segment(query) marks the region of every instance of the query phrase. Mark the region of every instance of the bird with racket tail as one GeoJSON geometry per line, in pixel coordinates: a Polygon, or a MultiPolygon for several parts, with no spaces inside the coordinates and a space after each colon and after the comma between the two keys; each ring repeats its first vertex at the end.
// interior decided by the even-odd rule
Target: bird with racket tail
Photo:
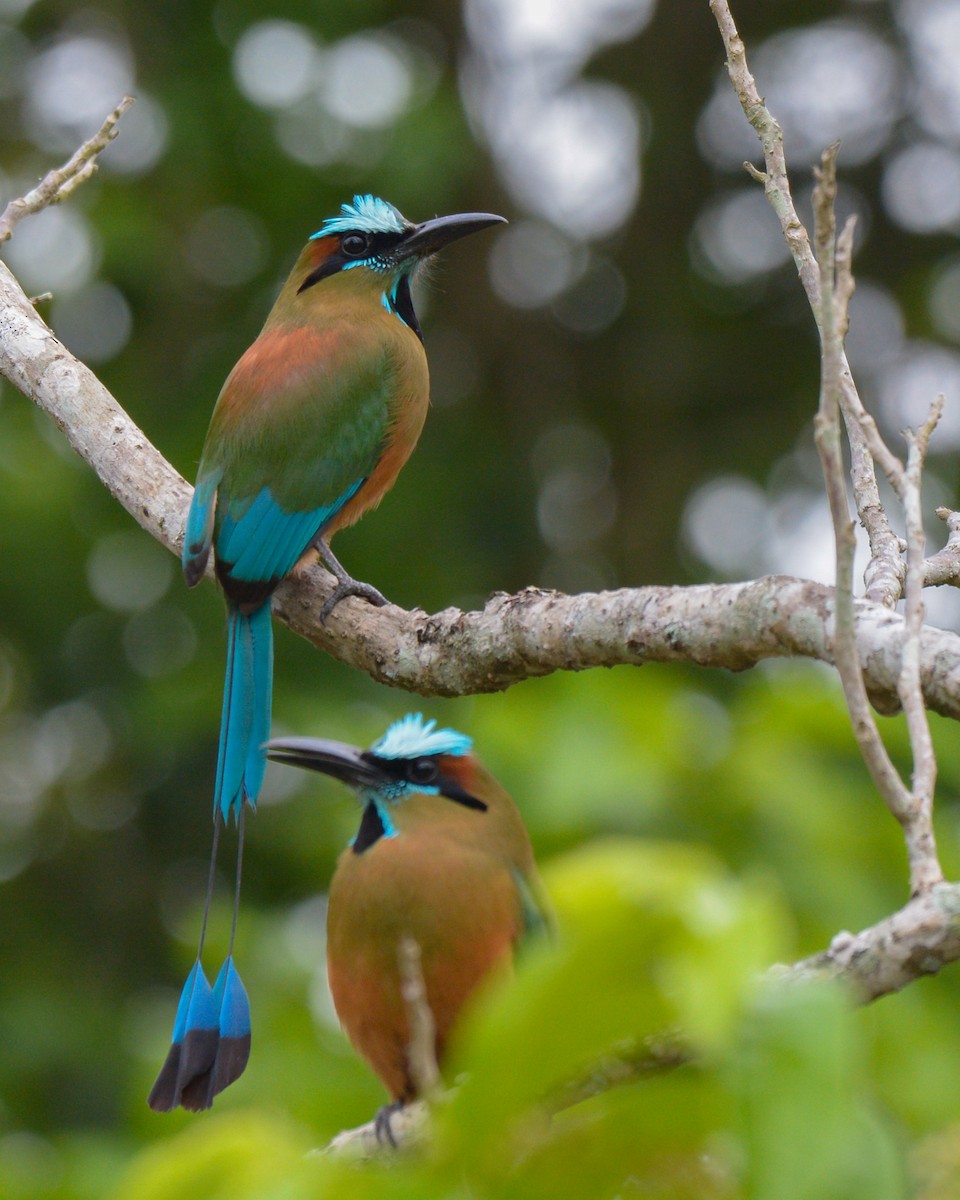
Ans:
{"type": "Polygon", "coordinates": [[[330,538],[380,502],[416,446],[429,404],[428,368],[410,285],[418,266],[451,242],[505,220],[487,212],[456,214],[413,224],[390,204],[371,195],[358,195],[307,240],[258,337],[232,369],[219,395],[204,444],[183,541],[183,570],[189,587],[203,578],[211,555],[227,604],[228,645],[213,811],[214,828],[210,880],[196,959],[181,993],[170,1050],[147,1101],[154,1110],[203,1109],[245,1070],[250,1048],[250,1014],[246,991],[233,960],[233,933],[225,961],[212,986],[201,963],[217,847],[223,826],[235,819],[238,830],[234,932],[236,925],[245,807],[254,808],[266,768],[263,745],[270,735],[273,663],[271,594],[304,557],[320,557],[338,581],[322,612],[324,619],[344,597],[356,595],[380,605],[386,601],[376,589],[351,577],[330,550],[330,538]]]}

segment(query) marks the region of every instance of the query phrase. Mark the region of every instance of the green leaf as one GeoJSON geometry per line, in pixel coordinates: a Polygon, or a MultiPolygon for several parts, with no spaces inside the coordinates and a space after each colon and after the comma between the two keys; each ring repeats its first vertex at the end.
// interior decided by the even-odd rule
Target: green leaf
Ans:
{"type": "Polygon", "coordinates": [[[758,972],[781,952],[784,924],[778,908],[764,887],[735,882],[709,852],[673,845],[623,841],[597,843],[555,862],[545,878],[557,910],[559,932],[556,944],[537,947],[522,964],[516,980],[481,997],[454,1053],[454,1069],[467,1077],[441,1123],[449,1153],[498,1174],[506,1162],[540,1138],[543,1099],[606,1055],[682,1028],[685,1043],[699,1056],[713,1057],[723,1051],[758,972]]]}
{"type": "Polygon", "coordinates": [[[864,1088],[862,1054],[857,1033],[857,1015],[839,985],[819,982],[801,985],[781,983],[770,986],[748,1012],[734,1059],[735,1090],[740,1100],[739,1129],[745,1155],[744,1174],[747,1198],[758,1200],[898,1200],[906,1194],[896,1143],[875,1113],[864,1088]]]}
{"type": "Polygon", "coordinates": [[[154,1145],[134,1159],[110,1200],[194,1200],[289,1200],[308,1193],[297,1184],[305,1176],[304,1155],[310,1147],[302,1132],[283,1121],[252,1111],[201,1118],[181,1133],[154,1145]]]}

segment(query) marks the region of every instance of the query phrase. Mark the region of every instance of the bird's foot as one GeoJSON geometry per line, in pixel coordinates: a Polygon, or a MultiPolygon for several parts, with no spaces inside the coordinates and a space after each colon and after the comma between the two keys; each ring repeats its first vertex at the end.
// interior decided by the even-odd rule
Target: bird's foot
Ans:
{"type": "Polygon", "coordinates": [[[337,605],[344,599],[350,596],[357,596],[363,598],[376,607],[386,606],[389,602],[378,589],[369,584],[351,579],[340,581],[334,592],[325,602],[320,613],[320,623],[325,624],[327,619],[337,605]]]}
{"type": "Polygon", "coordinates": [[[397,1100],[389,1104],[382,1106],[378,1111],[374,1119],[374,1129],[377,1143],[382,1146],[388,1146],[396,1150],[397,1143],[391,1124],[392,1117],[404,1108],[406,1102],[402,1100],[397,1100]]]}
{"type": "Polygon", "coordinates": [[[325,602],[320,613],[320,621],[323,625],[336,606],[348,596],[359,596],[377,607],[386,606],[389,602],[378,589],[367,583],[354,579],[342,566],[325,541],[321,539],[316,545],[324,563],[337,580],[337,586],[333,593],[325,602]]]}

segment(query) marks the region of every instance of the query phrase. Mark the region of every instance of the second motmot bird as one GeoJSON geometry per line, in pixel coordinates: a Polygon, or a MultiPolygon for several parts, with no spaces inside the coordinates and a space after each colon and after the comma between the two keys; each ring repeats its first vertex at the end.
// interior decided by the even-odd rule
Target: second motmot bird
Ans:
{"type": "Polygon", "coordinates": [[[340,856],[330,887],[327,914],[327,966],[334,1006],[351,1042],[385,1084],[393,1103],[381,1111],[377,1132],[390,1137],[389,1115],[417,1095],[417,1081],[409,1060],[410,1025],[402,988],[400,945],[406,937],[419,945],[426,999],[434,1020],[436,1057],[441,1062],[452,1029],[467,1000],[492,972],[509,964],[520,940],[548,924],[530,839],[513,800],[473,753],[470,737],[412,714],[395,723],[368,749],[313,738],[279,738],[266,744],[270,759],[325,773],[355,788],[363,808],[358,833],[340,856]]]}
{"type": "MultiPolygon", "coordinates": [[[[359,595],[383,604],[379,591],[350,577],[329,549],[333,533],[356,522],[391,487],[418,440],[428,407],[428,372],[421,332],[412,302],[411,279],[420,264],[450,242],[504,220],[486,213],[457,214],[413,224],[389,203],[370,195],[358,195],[308,240],[258,336],[230,373],[217,400],[204,445],[184,536],[183,571],[190,587],[204,577],[211,553],[228,608],[228,648],[214,800],[214,861],[221,825],[233,816],[238,822],[237,894],[239,883],[245,805],[255,806],[266,766],[263,745],[270,733],[272,681],[271,593],[306,555],[318,552],[338,581],[323,610],[325,617],[344,596],[359,595]]],[[[147,1102],[156,1110],[204,1108],[243,1071],[249,1055],[250,1023],[247,995],[233,962],[233,937],[217,982],[211,987],[201,965],[206,910],[197,957],[181,994],[171,1048],[147,1102]]]]}

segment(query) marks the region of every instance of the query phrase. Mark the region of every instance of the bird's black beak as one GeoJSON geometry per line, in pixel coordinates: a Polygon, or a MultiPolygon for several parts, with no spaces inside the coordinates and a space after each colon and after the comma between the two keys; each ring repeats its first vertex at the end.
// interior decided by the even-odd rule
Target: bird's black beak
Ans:
{"type": "Polygon", "coordinates": [[[349,744],[321,739],[291,737],[274,739],[265,743],[264,747],[270,760],[326,774],[358,789],[382,787],[388,778],[376,764],[365,757],[366,752],[349,744]]]}
{"type": "Polygon", "coordinates": [[[507,222],[502,216],[486,213],[465,213],[439,217],[416,225],[402,243],[403,256],[411,255],[423,259],[433,254],[454,241],[493,225],[507,222]]]}

